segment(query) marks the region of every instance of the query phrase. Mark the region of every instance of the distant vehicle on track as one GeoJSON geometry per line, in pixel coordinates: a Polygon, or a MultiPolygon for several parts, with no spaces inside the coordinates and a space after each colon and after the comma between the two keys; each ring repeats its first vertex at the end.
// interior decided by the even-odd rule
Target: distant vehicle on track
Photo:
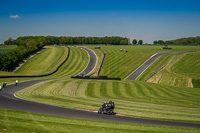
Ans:
{"type": "Polygon", "coordinates": [[[115,114],[114,111],[115,106],[114,102],[110,101],[108,102],[110,103],[104,102],[105,103],[101,106],[103,107],[98,110],[98,114],[103,114],[114,115],[115,114]]]}
{"type": "Polygon", "coordinates": [[[159,48],[162,49],[171,49],[173,48],[169,48],[168,45],[164,45],[166,46],[159,48]]]}

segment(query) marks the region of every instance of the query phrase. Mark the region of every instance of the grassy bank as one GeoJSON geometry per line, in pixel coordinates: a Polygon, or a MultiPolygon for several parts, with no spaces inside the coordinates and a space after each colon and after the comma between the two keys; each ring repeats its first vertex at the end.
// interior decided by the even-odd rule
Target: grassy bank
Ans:
{"type": "Polygon", "coordinates": [[[200,78],[200,69],[197,68],[200,68],[200,52],[196,52],[198,53],[192,53],[186,54],[185,53],[183,57],[179,56],[177,57],[176,62],[171,68],[171,70],[172,72],[187,76],[188,76],[192,78],[200,78]]]}
{"type": "Polygon", "coordinates": [[[159,70],[161,68],[172,58],[174,54],[167,54],[162,56],[156,61],[148,68],[136,79],[139,81],[144,81],[148,78],[153,74],[159,70]]]}
{"type": "Polygon", "coordinates": [[[172,50],[161,50],[160,48],[161,46],[117,46],[107,46],[103,45],[102,44],[101,49],[106,55],[104,63],[100,75],[105,75],[111,77],[119,77],[123,79],[125,78],[142,64],[154,54],[159,52],[182,51],[193,51],[198,49],[198,47],[192,46],[169,46],[172,47],[172,50]],[[123,51],[127,50],[129,52],[120,52],[120,49],[123,49],[123,51]]]}
{"type": "Polygon", "coordinates": [[[54,71],[66,58],[68,54],[68,49],[67,47],[55,46],[46,46],[46,50],[45,50],[41,53],[36,56],[33,57],[24,63],[15,73],[19,75],[40,75],[50,73],[54,71]]]}
{"type": "MultiPolygon", "coordinates": [[[[57,78],[66,77],[71,78],[69,77],[77,74],[83,70],[86,66],[88,64],[89,58],[86,52],[86,51],[83,50],[79,48],[74,47],[70,47],[70,54],[69,58],[65,64],[54,74],[49,76],[41,77],[37,78],[0,78],[0,84],[4,82],[6,82],[9,84],[15,83],[15,80],[17,79],[20,81],[18,82],[24,81],[36,79],[47,78],[57,78]]],[[[46,59],[46,64],[45,67],[41,67],[39,64],[44,62],[36,59],[38,59],[43,58],[47,56],[48,56],[48,51],[43,51],[46,53],[42,53],[37,55],[29,60],[28,64],[25,63],[26,66],[32,64],[31,62],[36,62],[33,65],[39,69],[34,72],[38,72],[38,71],[46,73],[48,72],[48,73],[53,70],[53,66],[55,62],[57,62],[59,61],[54,61],[54,58],[56,57],[52,56],[47,60],[46,59]],[[47,72],[46,70],[45,72],[46,68],[50,69],[47,72]],[[51,62],[50,63],[47,63],[47,62],[51,62]],[[50,64],[52,65],[50,66],[49,64],[50,64]],[[30,64],[29,63],[30,61],[30,64]],[[47,66],[49,67],[46,67],[47,66]]],[[[1,70],[0,75],[4,76],[13,75],[17,75],[16,73],[6,72],[2,72],[1,70]]],[[[30,71],[30,69],[26,67],[22,67],[20,71],[24,74],[29,74],[28,72],[26,73],[26,71],[30,71]]],[[[66,58],[67,57],[60,54],[59,55],[61,56],[57,56],[61,60],[59,60],[61,64],[62,60],[66,58]]],[[[47,50],[52,49],[54,50],[52,51],[59,50],[55,52],[58,53],[60,48],[58,49],[53,46],[47,50]]],[[[61,46],[61,50],[65,50],[65,54],[63,55],[66,55],[68,50],[67,51],[67,47],[62,48],[61,46]]],[[[37,73],[31,73],[35,75],[37,73]]],[[[34,69],[34,67],[30,67],[33,69],[34,69]]],[[[59,63],[58,64],[55,65],[59,65],[59,63]]],[[[17,74],[20,75],[22,74],[17,74]]]]}
{"type": "MultiPolygon", "coordinates": [[[[176,56],[165,68],[150,79],[147,81],[150,82],[157,83],[167,85],[177,86],[184,87],[198,87],[198,83],[200,75],[200,69],[198,69],[200,66],[200,53],[198,52],[196,53],[191,53],[179,55],[176,56]]],[[[159,62],[155,62],[155,65],[159,64],[157,63],[159,62]]]]}
{"type": "MultiPolygon", "coordinates": [[[[167,86],[181,84],[181,86],[187,86],[183,79],[188,79],[188,75],[183,75],[182,71],[176,72],[176,67],[179,68],[184,64],[178,65],[173,69],[173,74],[171,69],[176,63],[176,59],[171,62],[166,69],[161,77],[155,78],[169,83],[163,83],[159,84],[140,82],[142,81],[128,81],[124,80],[120,81],[83,80],[75,79],[70,79],[70,76],[75,75],[83,70],[88,63],[89,59],[86,52],[76,47],[70,47],[70,56],[67,62],[62,66],[58,72],[50,76],[42,78],[63,78],[61,79],[51,80],[34,85],[19,92],[15,95],[34,101],[66,107],[92,109],[98,110],[105,101],[113,100],[115,102],[116,106],[115,112],[123,114],[127,116],[145,118],[161,119],[168,120],[192,122],[200,123],[200,89],[198,88],[177,87],[167,86]],[[162,76],[168,76],[166,78],[162,76]]],[[[96,121],[81,119],[68,118],[49,116],[3,109],[0,109],[1,122],[0,126],[1,130],[0,132],[77,132],[198,132],[199,130],[195,129],[185,128],[169,127],[128,124],[100,121],[96,121]]],[[[104,51],[107,54],[100,75],[106,75],[110,77],[118,77],[125,78],[148,58],[155,53],[164,51],[159,48],[161,46],[106,46],[102,45],[100,50],[94,50],[100,60],[104,51]],[[128,52],[120,52],[120,49],[128,50],[128,52]]],[[[151,73],[164,64],[170,59],[172,55],[167,55],[162,57],[148,70],[146,74],[142,75],[141,79],[145,79],[151,73]]],[[[185,47],[173,46],[173,51],[186,51],[195,50],[197,47],[185,47]]],[[[14,83],[16,79],[12,78],[7,79],[0,79],[0,82],[4,82],[5,80],[9,83],[14,83]]],[[[35,64],[38,64],[42,54],[38,54],[38,60],[35,59],[35,64]]],[[[56,57],[52,56],[46,61],[46,65],[56,57]]],[[[35,79],[37,78],[20,78],[19,81],[35,79]]],[[[194,81],[191,77],[191,82],[199,83],[198,78],[194,81]]],[[[41,72],[44,67],[37,67],[41,72]]],[[[183,54],[178,60],[184,59],[183,54]]],[[[90,48],[94,46],[86,46],[90,48]]]]}
{"type": "Polygon", "coordinates": [[[5,133],[12,133],[16,132],[25,133],[42,133],[69,132],[79,132],[83,133],[84,132],[90,133],[97,132],[95,133],[114,132],[118,133],[131,132],[139,132],[143,133],[145,132],[150,133],[161,132],[165,133],[174,132],[179,132],[186,133],[190,132],[195,133],[199,132],[199,129],[187,128],[173,127],[157,126],[147,125],[135,124],[121,123],[113,122],[99,121],[82,119],[63,117],[59,117],[44,115],[33,113],[4,109],[0,109],[0,132],[5,133]]]}
{"type": "Polygon", "coordinates": [[[172,87],[154,84],[135,81],[112,81],[90,80],[64,79],[53,80],[44,82],[30,87],[16,93],[17,96],[22,97],[26,99],[45,103],[72,108],[80,108],[91,109],[95,108],[97,111],[101,106],[101,104],[105,101],[113,100],[116,104],[116,109],[114,110],[118,113],[124,114],[128,116],[140,117],[158,119],[174,120],[181,121],[200,122],[200,102],[199,98],[200,90],[198,89],[172,87]]]}

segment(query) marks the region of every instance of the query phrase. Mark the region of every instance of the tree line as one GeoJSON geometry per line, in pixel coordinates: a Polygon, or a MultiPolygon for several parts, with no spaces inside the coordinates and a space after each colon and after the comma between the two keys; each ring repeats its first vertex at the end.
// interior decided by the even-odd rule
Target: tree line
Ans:
{"type": "Polygon", "coordinates": [[[14,69],[18,64],[20,62],[26,57],[42,48],[46,45],[51,45],[58,44],[56,45],[63,44],[103,44],[122,45],[128,45],[129,43],[129,39],[124,37],[79,37],[67,37],[63,36],[59,37],[53,36],[27,36],[23,37],[19,37],[15,40],[11,38],[10,38],[3,43],[6,45],[17,45],[18,47],[6,53],[2,54],[0,54],[0,70],[3,71],[9,71],[14,69]]]}
{"type": "Polygon", "coordinates": [[[158,45],[156,44],[161,45],[167,45],[165,44],[170,45],[200,45],[200,36],[196,36],[198,37],[194,37],[182,38],[174,40],[169,40],[165,41],[161,40],[156,40],[152,43],[155,45],[158,45]]]}
{"type": "Polygon", "coordinates": [[[136,41],[138,40],[134,39],[133,38],[132,44],[135,45],[143,45],[143,40],[136,41]]]}
{"type": "Polygon", "coordinates": [[[15,40],[14,40],[11,38],[4,42],[5,45],[18,45],[18,47],[10,51],[3,54],[0,54],[0,70],[3,71],[9,71],[14,69],[18,64],[20,62],[26,57],[33,53],[34,52],[40,50],[45,44],[46,39],[43,37],[20,37],[15,40]]]}
{"type": "Polygon", "coordinates": [[[58,44],[104,44],[121,45],[128,45],[129,43],[129,38],[123,37],[114,36],[112,37],[79,37],[67,37],[63,36],[59,37],[53,36],[45,36],[47,37],[41,36],[28,36],[24,37],[20,37],[15,40],[14,40],[11,38],[10,38],[3,43],[6,45],[14,45],[12,44],[20,45],[24,45],[27,40],[37,40],[38,42],[42,42],[47,45],[58,44]]]}

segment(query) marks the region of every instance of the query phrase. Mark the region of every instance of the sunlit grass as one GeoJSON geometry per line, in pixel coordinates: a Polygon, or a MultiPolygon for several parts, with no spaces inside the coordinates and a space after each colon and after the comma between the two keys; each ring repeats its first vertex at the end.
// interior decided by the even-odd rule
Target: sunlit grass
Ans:
{"type": "Polygon", "coordinates": [[[172,47],[172,50],[161,50],[160,48],[161,46],[117,46],[107,46],[103,45],[105,46],[101,46],[102,51],[107,54],[106,55],[105,60],[100,75],[105,75],[111,77],[119,77],[123,79],[124,79],[142,64],[154,54],[157,53],[161,52],[180,51],[193,51],[198,49],[198,47],[192,46],[169,46],[172,47]],[[120,49],[124,50],[123,51],[127,50],[129,52],[120,52],[120,49]]]}
{"type": "Polygon", "coordinates": [[[101,104],[105,101],[113,100],[116,104],[116,109],[114,110],[118,113],[124,114],[128,116],[140,117],[158,119],[174,120],[183,121],[200,122],[200,102],[199,98],[200,90],[198,89],[184,88],[172,87],[141,82],[135,81],[112,81],[90,80],[63,79],[62,79],[54,80],[43,82],[23,90],[19,92],[17,92],[17,96],[27,99],[39,102],[49,103],[55,105],[67,107],[72,108],[80,108],[91,109],[95,108],[97,111],[101,106],[101,104]]]}
{"type": "Polygon", "coordinates": [[[45,50],[41,53],[36,56],[33,57],[26,62],[15,72],[16,74],[25,75],[40,75],[50,73],[56,70],[56,69],[67,57],[68,53],[68,49],[67,47],[55,46],[46,46],[47,49],[45,50]]]}
{"type": "MultiPolygon", "coordinates": [[[[150,79],[147,81],[150,82],[157,83],[167,85],[187,87],[194,87],[193,83],[193,79],[195,79],[197,81],[199,80],[200,74],[200,68],[199,70],[200,64],[199,65],[200,59],[199,61],[200,53],[198,52],[196,53],[192,53],[177,55],[163,70],[159,72],[154,76],[150,79]]],[[[156,61],[154,66],[158,64],[156,61]]],[[[195,85],[196,87],[196,84],[195,85]]]]}
{"type": "Polygon", "coordinates": [[[97,133],[102,133],[107,132],[114,133],[112,132],[119,133],[129,132],[131,133],[135,132],[140,133],[149,132],[147,133],[163,132],[161,133],[175,132],[189,133],[188,132],[198,133],[200,129],[188,128],[175,127],[157,126],[150,125],[134,124],[124,123],[112,122],[102,121],[92,120],[73,118],[52,116],[26,112],[12,110],[6,109],[1,109],[0,107],[0,132],[5,133],[12,133],[16,132],[25,133],[48,133],[63,132],[84,133],[82,132],[92,133],[96,132],[97,133]]]}

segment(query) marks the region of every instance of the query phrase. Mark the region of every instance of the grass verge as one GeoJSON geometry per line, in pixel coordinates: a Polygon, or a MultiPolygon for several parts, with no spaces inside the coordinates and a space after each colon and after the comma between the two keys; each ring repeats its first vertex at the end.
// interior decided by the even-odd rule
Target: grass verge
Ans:
{"type": "MultiPolygon", "coordinates": [[[[15,83],[15,80],[17,79],[20,81],[18,82],[24,81],[37,79],[58,78],[66,77],[70,78],[70,76],[76,75],[84,69],[88,63],[89,59],[87,54],[86,51],[79,48],[74,47],[70,47],[70,54],[69,58],[66,63],[64,63],[62,67],[54,74],[49,76],[41,77],[31,78],[0,78],[0,84],[4,82],[8,82],[6,83],[11,84],[15,83]]],[[[7,72],[0,72],[0,74],[4,74],[5,73],[5,77],[6,76],[13,74],[11,75],[17,75],[14,73],[7,72]]],[[[37,56],[36,54],[36,58],[41,58],[42,54],[38,54],[37,56]]],[[[42,67],[38,69],[42,69],[38,71],[43,71],[43,69],[42,67]]],[[[51,59],[49,59],[49,62],[51,62],[51,59]]],[[[36,61],[38,60],[33,59],[36,61]]],[[[35,62],[37,63],[35,65],[39,63],[35,62]]],[[[24,71],[26,71],[25,69],[24,71]]]]}
{"type": "Polygon", "coordinates": [[[160,52],[180,51],[193,51],[198,49],[197,45],[196,47],[189,46],[191,47],[183,46],[169,46],[172,47],[172,50],[162,50],[161,51],[160,46],[130,46],[132,45],[124,46],[109,46],[102,45],[101,48],[104,53],[106,53],[106,57],[104,63],[102,67],[102,71],[101,71],[100,75],[105,75],[111,77],[119,77],[123,79],[125,78],[142,64],[154,54],[160,52]],[[120,52],[120,49],[126,50],[129,52],[120,52]]]}
{"type": "Polygon", "coordinates": [[[115,111],[118,113],[124,114],[128,116],[148,118],[181,121],[197,122],[200,123],[200,98],[199,100],[200,93],[200,89],[196,88],[187,88],[171,87],[167,86],[141,82],[135,81],[112,81],[90,80],[68,79],[58,79],[54,80],[43,82],[27,88],[23,90],[16,93],[17,96],[30,100],[47,103],[48,104],[50,103],[54,105],[72,108],[80,108],[91,109],[95,108],[97,110],[99,109],[104,101],[112,100],[116,103],[116,107],[115,111]]]}
{"type": "Polygon", "coordinates": [[[23,64],[15,73],[21,75],[40,75],[50,73],[54,71],[66,58],[68,54],[68,49],[67,47],[55,46],[46,46],[47,50],[44,51],[36,56],[33,57],[23,64]]]}
{"type": "MultiPolygon", "coordinates": [[[[150,79],[147,81],[150,82],[157,83],[167,85],[177,86],[182,87],[194,87],[194,85],[197,86],[197,83],[193,84],[194,83],[193,79],[197,79],[197,82],[200,75],[200,69],[198,69],[200,66],[199,60],[200,61],[199,56],[200,58],[200,54],[199,52],[197,53],[190,53],[186,54],[178,55],[162,70],[155,75],[150,79]]],[[[157,62],[156,65],[158,64],[157,62]]]]}
{"type": "Polygon", "coordinates": [[[134,124],[122,123],[114,122],[98,121],[94,120],[80,119],[76,118],[60,117],[44,115],[33,113],[4,109],[0,108],[0,132],[3,133],[12,133],[16,132],[25,133],[42,133],[69,132],[79,132],[83,133],[84,132],[91,133],[95,132],[99,133],[110,132],[120,133],[129,132],[150,133],[160,132],[167,133],[172,132],[176,132],[189,133],[187,132],[198,133],[200,129],[186,128],[177,127],[155,126],[150,125],[134,124]]]}

